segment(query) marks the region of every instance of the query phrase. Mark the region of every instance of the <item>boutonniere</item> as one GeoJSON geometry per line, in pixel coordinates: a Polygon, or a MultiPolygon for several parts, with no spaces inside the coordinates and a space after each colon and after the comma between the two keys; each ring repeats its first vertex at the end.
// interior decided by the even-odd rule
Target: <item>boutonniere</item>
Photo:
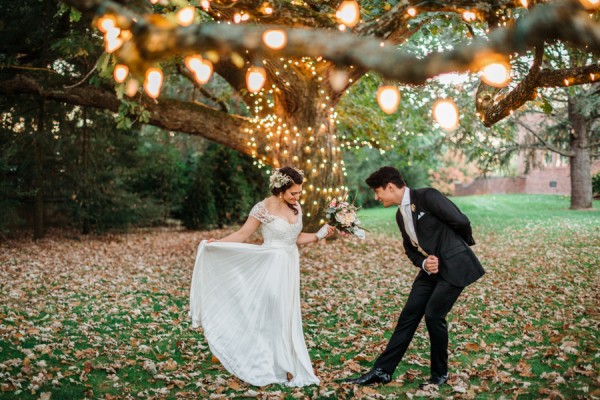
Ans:
{"type": "Polygon", "coordinates": [[[416,206],[415,204],[411,204],[411,210],[413,213],[416,212],[416,206]]]}

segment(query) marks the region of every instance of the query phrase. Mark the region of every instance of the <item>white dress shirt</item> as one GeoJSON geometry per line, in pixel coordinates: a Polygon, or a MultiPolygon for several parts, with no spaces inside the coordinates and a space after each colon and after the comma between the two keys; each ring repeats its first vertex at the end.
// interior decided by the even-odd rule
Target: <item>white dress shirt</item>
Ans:
{"type": "MultiPolygon", "coordinates": [[[[410,189],[406,186],[404,193],[399,209],[403,219],[405,230],[412,242],[415,247],[418,247],[418,240],[415,229],[412,216],[410,197],[410,189]]],[[[428,275],[429,273],[425,268],[425,264],[426,260],[424,260],[422,264],[422,268],[428,275]]]]}

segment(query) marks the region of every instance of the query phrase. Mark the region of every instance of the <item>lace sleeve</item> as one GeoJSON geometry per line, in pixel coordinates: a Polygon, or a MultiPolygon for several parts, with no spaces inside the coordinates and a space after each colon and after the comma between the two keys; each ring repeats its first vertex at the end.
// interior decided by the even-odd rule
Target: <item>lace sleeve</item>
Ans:
{"type": "Polygon", "coordinates": [[[262,223],[267,223],[272,221],[274,217],[271,216],[268,212],[263,202],[262,201],[254,205],[250,212],[249,217],[253,217],[262,223]]]}

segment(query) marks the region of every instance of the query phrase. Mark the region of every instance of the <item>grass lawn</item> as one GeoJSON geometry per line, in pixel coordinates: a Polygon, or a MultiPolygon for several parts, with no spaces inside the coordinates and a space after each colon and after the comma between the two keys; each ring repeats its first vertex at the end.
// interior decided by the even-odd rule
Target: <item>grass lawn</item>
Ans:
{"type": "Polygon", "coordinates": [[[119,235],[83,236],[58,231],[45,240],[13,239],[0,244],[0,398],[38,399],[123,398],[304,398],[327,399],[350,398],[479,398],[483,399],[600,398],[599,324],[600,202],[590,211],[568,211],[569,199],[559,196],[491,195],[452,198],[472,220],[476,242],[475,249],[488,273],[466,289],[450,314],[450,381],[437,393],[418,391],[418,383],[429,376],[427,332],[423,323],[389,385],[364,388],[339,383],[339,379],[367,371],[386,343],[417,271],[404,257],[392,208],[361,210],[361,218],[369,231],[367,240],[340,239],[301,248],[301,289],[305,336],[321,385],[292,389],[277,385],[260,388],[250,386],[229,375],[219,363],[213,362],[201,329],[193,330],[187,317],[188,291],[196,248],[201,239],[223,236],[231,230],[200,232],[154,229],[119,235]]]}

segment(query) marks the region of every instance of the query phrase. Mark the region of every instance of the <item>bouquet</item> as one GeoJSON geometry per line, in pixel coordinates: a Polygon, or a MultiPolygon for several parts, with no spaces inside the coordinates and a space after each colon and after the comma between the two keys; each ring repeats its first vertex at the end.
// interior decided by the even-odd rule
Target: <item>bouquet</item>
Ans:
{"type": "Polygon", "coordinates": [[[357,212],[358,208],[353,204],[348,203],[347,201],[338,201],[337,199],[333,199],[329,204],[325,212],[326,219],[328,224],[336,228],[343,233],[354,235],[362,239],[366,237],[364,229],[360,225],[360,220],[358,219],[357,212]]]}

